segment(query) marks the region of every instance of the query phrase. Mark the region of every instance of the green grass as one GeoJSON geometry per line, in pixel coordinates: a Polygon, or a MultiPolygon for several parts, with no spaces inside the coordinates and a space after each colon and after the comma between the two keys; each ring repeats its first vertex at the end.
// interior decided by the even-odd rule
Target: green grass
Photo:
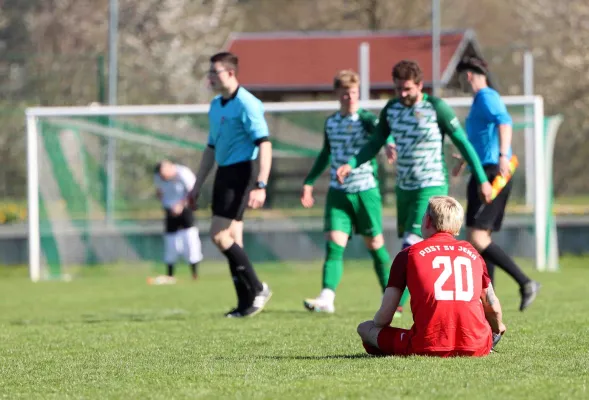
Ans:
{"type": "MultiPolygon", "coordinates": [[[[243,320],[222,319],[222,313],[234,304],[234,296],[226,265],[205,262],[200,282],[188,281],[188,268],[178,270],[179,283],[174,286],[147,286],[145,277],[154,274],[153,267],[87,268],[72,282],[29,283],[24,269],[0,269],[0,398],[21,398],[148,399],[198,398],[323,399],[327,398],[480,399],[561,399],[588,398],[587,383],[589,372],[589,337],[587,285],[589,274],[586,258],[567,258],[562,261],[562,272],[541,274],[526,268],[529,273],[543,283],[541,295],[526,313],[517,312],[518,298],[516,285],[502,273],[498,272],[497,292],[503,304],[507,332],[496,353],[482,359],[376,358],[365,356],[355,330],[357,323],[372,317],[380,301],[380,293],[369,261],[349,262],[336,301],[337,313],[333,315],[312,314],[302,309],[303,297],[317,295],[320,282],[320,262],[259,265],[259,275],[271,284],[275,294],[266,310],[255,318],[243,320]]],[[[408,327],[411,321],[408,314],[394,325],[408,327]]]]}

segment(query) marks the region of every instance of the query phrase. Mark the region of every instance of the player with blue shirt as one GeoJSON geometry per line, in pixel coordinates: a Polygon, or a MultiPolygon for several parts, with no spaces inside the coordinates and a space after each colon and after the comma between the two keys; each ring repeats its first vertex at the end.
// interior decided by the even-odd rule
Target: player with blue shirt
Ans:
{"type": "Polygon", "coordinates": [[[227,317],[236,318],[256,315],[263,309],[272,294],[267,284],[260,281],[243,247],[243,215],[247,206],[255,209],[263,207],[266,197],[266,187],[270,173],[272,158],[272,150],[262,102],[240,85],[237,79],[238,67],[238,58],[231,53],[221,52],[211,57],[208,75],[211,88],[220,94],[211,101],[209,113],[209,132],[208,145],[203,154],[195,185],[191,195],[191,202],[194,209],[204,182],[215,164],[218,166],[213,187],[212,212],[210,235],[215,244],[228,261],[238,300],[237,307],[227,313],[227,317]],[[254,181],[254,161],[259,157],[259,171],[254,181]]]}
{"type": "MultiPolygon", "coordinates": [[[[499,174],[505,177],[510,175],[510,161],[512,157],[512,120],[498,92],[489,86],[487,79],[488,71],[486,63],[477,57],[467,57],[459,63],[457,68],[462,86],[474,93],[474,100],[465,124],[468,138],[481,160],[489,181],[492,182],[499,174]]],[[[541,285],[527,277],[502,248],[491,240],[492,231],[500,231],[513,181],[509,180],[507,184],[490,204],[483,205],[478,195],[475,178],[471,176],[467,191],[466,225],[468,229],[468,239],[485,260],[489,275],[493,281],[495,265],[499,266],[519,284],[521,297],[520,311],[524,310],[534,301],[541,285]]],[[[453,171],[454,176],[459,175],[464,167],[463,161],[453,171]]]]}

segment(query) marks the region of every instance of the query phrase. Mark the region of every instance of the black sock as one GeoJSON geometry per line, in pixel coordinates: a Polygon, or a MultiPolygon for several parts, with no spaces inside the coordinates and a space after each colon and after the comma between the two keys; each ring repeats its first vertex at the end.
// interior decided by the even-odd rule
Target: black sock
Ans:
{"type": "Polygon", "coordinates": [[[522,287],[530,281],[530,280],[508,255],[497,245],[492,242],[481,254],[485,260],[489,260],[489,262],[501,268],[507,273],[522,287]]]}
{"type": "Polygon", "coordinates": [[[483,257],[485,261],[487,269],[488,274],[490,279],[491,279],[491,283],[495,286],[494,280],[495,264],[489,260],[483,257]]]}
{"type": "Polygon", "coordinates": [[[167,274],[170,278],[171,277],[174,275],[174,265],[172,264],[168,264],[167,267],[167,274]]]}
{"type": "Polygon", "coordinates": [[[198,263],[193,263],[191,264],[191,268],[192,276],[195,277],[197,276],[197,272],[199,263],[197,262],[198,263]]]}
{"type": "Polygon", "coordinates": [[[233,282],[236,292],[238,303],[237,308],[241,310],[246,308],[250,306],[253,301],[253,297],[245,281],[241,275],[237,271],[237,266],[231,261],[229,261],[229,265],[232,278],[233,282]]]}
{"type": "Polygon", "coordinates": [[[238,245],[235,242],[232,246],[223,252],[229,261],[234,263],[237,267],[236,268],[238,275],[242,277],[254,296],[260,292],[264,288],[258,277],[245,251],[238,245]]]}

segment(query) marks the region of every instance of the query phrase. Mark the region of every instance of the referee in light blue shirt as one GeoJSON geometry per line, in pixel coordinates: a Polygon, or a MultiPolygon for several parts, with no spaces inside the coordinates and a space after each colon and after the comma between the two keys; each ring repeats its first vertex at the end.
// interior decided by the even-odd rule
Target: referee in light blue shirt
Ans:
{"type": "Polygon", "coordinates": [[[262,311],[272,294],[267,284],[260,281],[243,247],[243,217],[246,207],[261,208],[266,200],[266,187],[271,168],[272,150],[262,102],[240,85],[237,79],[238,69],[238,57],[225,51],[211,56],[208,76],[211,88],[220,94],[211,101],[209,113],[209,132],[208,145],[203,154],[195,185],[191,195],[191,201],[194,208],[202,186],[215,163],[218,167],[214,183],[212,205],[213,214],[210,235],[214,243],[227,259],[236,290],[238,302],[237,307],[227,313],[225,317],[236,318],[252,316],[262,311]],[[259,157],[259,170],[256,178],[254,170],[254,161],[259,157]]]}
{"type": "MultiPolygon", "coordinates": [[[[475,57],[465,57],[457,67],[462,87],[474,92],[474,100],[465,124],[468,138],[478,155],[487,174],[490,183],[500,174],[504,176],[509,174],[510,160],[512,156],[512,120],[498,92],[488,85],[488,66],[482,59],[475,57]]],[[[471,175],[467,191],[467,200],[466,225],[468,229],[468,239],[484,258],[491,280],[494,275],[494,265],[498,266],[506,272],[519,284],[521,297],[520,311],[524,311],[535,299],[541,285],[527,277],[503,249],[492,241],[491,232],[500,230],[513,181],[511,179],[491,204],[483,204],[478,196],[476,182],[471,175]]],[[[454,170],[454,175],[459,175],[464,163],[454,170]]]]}

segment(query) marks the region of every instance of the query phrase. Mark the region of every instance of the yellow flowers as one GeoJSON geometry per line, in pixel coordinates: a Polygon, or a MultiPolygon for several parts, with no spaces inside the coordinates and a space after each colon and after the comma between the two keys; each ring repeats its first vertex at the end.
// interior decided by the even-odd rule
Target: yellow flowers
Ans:
{"type": "Polygon", "coordinates": [[[8,224],[18,222],[24,222],[27,217],[27,209],[26,204],[8,203],[0,203],[0,224],[8,224]]]}

